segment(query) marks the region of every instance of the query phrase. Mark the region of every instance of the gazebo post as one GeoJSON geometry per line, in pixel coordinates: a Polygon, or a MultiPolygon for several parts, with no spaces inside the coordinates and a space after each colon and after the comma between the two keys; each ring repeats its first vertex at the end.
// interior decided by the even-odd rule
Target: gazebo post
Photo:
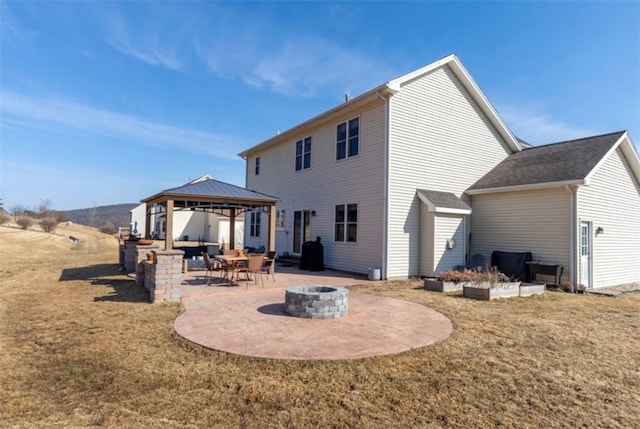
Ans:
{"type": "Polygon", "coordinates": [[[173,249],[174,242],[173,239],[173,220],[174,200],[170,199],[166,201],[166,220],[165,243],[165,250],[169,250],[173,249]]]}
{"type": "Polygon", "coordinates": [[[151,209],[145,202],[145,233],[144,238],[150,238],[151,236],[151,209]]]}
{"type": "Polygon", "coordinates": [[[269,205],[269,213],[268,236],[268,246],[267,251],[275,251],[275,243],[276,239],[275,235],[276,227],[276,209],[275,205],[269,205]]]}
{"type": "Polygon", "coordinates": [[[233,250],[234,248],[235,250],[235,223],[236,209],[234,208],[230,208],[229,230],[229,249],[233,250]]]}

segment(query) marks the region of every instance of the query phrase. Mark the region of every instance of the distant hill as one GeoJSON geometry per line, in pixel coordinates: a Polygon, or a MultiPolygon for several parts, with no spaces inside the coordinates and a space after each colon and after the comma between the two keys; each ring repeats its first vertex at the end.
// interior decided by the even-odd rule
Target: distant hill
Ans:
{"type": "Polygon", "coordinates": [[[139,205],[132,202],[128,204],[120,204],[94,207],[90,208],[64,211],[69,221],[85,225],[97,227],[103,226],[108,220],[116,227],[129,226],[130,220],[130,211],[139,205]]]}

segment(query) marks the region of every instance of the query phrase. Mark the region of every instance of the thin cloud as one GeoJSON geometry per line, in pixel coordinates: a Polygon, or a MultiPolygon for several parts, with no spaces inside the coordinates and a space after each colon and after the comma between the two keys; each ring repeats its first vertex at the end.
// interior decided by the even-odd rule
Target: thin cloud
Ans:
{"type": "Polygon", "coordinates": [[[499,108],[499,113],[514,134],[532,144],[537,145],[569,140],[598,134],[598,131],[586,127],[582,127],[569,124],[554,119],[547,114],[531,108],[527,107],[511,105],[506,105],[499,108]]]}
{"type": "Polygon", "coordinates": [[[9,38],[25,39],[37,35],[37,33],[23,25],[14,15],[11,11],[7,2],[0,2],[0,36],[2,39],[9,38]]]}
{"type": "Polygon", "coordinates": [[[176,147],[190,152],[237,160],[237,152],[248,144],[231,136],[211,133],[206,131],[165,124],[130,115],[98,108],[62,99],[40,98],[4,91],[1,95],[0,109],[6,120],[20,122],[34,127],[54,129],[64,132],[84,132],[95,135],[127,138],[144,145],[155,147],[176,147]]]}
{"type": "Polygon", "coordinates": [[[170,15],[169,11],[165,12],[168,16],[161,13],[162,9],[150,7],[146,12],[153,17],[142,21],[142,25],[138,22],[134,24],[129,22],[118,10],[109,7],[101,9],[104,13],[103,21],[107,35],[103,40],[109,45],[119,52],[136,60],[154,66],[162,67],[175,71],[183,71],[186,67],[180,56],[180,47],[182,27],[177,23],[175,18],[170,15]]]}
{"type": "Polygon", "coordinates": [[[153,18],[144,20],[142,25],[127,20],[117,9],[107,8],[103,20],[106,33],[105,42],[119,52],[143,63],[185,73],[189,66],[203,63],[211,73],[222,79],[239,81],[250,87],[288,96],[311,97],[321,93],[342,96],[346,91],[354,95],[381,83],[398,72],[378,59],[366,55],[351,44],[347,47],[312,34],[298,35],[294,38],[278,31],[284,24],[267,13],[257,13],[248,8],[222,5],[208,12],[210,20],[204,21],[202,16],[185,15],[179,9],[147,7],[144,12],[153,18]],[[185,20],[190,21],[190,25],[184,25],[185,20]]]}
{"type": "Polygon", "coordinates": [[[174,52],[167,51],[163,51],[158,45],[148,46],[144,48],[138,48],[131,46],[130,41],[123,37],[118,38],[120,39],[106,39],[106,43],[108,44],[123,54],[153,66],[159,66],[176,71],[182,71],[185,67],[183,63],[177,59],[174,52]]]}
{"type": "Polygon", "coordinates": [[[357,93],[381,83],[396,73],[379,61],[320,38],[299,38],[261,47],[261,41],[251,44],[252,37],[246,35],[242,42],[219,39],[208,47],[203,47],[201,41],[197,46],[197,52],[210,71],[223,78],[233,78],[240,79],[249,86],[289,96],[312,97],[322,92],[337,95],[346,92],[357,93]]]}

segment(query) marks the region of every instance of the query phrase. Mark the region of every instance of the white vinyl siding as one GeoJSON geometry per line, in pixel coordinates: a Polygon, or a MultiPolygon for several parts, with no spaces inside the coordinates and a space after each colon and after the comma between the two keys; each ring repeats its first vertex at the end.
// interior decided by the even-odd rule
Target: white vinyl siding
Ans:
{"type": "Polygon", "coordinates": [[[435,229],[436,233],[435,248],[435,266],[434,273],[437,274],[443,271],[449,270],[465,263],[465,252],[464,239],[465,241],[464,219],[464,215],[446,214],[437,214],[435,217],[435,229]],[[449,249],[448,245],[450,240],[452,240],[453,247],[449,249]]]}
{"type": "MultiPolygon", "coordinates": [[[[324,247],[325,267],[366,274],[369,267],[380,267],[382,258],[384,193],[384,129],[385,108],[382,100],[377,100],[356,111],[351,111],[318,124],[316,128],[306,129],[302,135],[295,136],[254,154],[261,157],[261,172],[259,176],[247,175],[247,188],[283,199],[277,205],[277,210],[285,210],[285,228],[276,232],[276,250],[280,255],[284,252],[292,253],[293,239],[293,215],[295,211],[308,210],[316,212],[310,219],[310,240],[320,236],[324,247]],[[336,128],[338,124],[355,118],[359,117],[359,155],[346,161],[336,161],[336,128]],[[357,242],[334,242],[335,223],[334,218],[336,204],[357,204],[358,209],[357,242]],[[313,135],[313,167],[297,175],[293,168],[282,168],[295,163],[295,152],[291,150],[291,143],[313,135]]],[[[252,240],[247,237],[246,246],[258,247],[258,240],[252,240]]],[[[266,228],[262,227],[261,245],[266,242],[266,228]]]]}
{"type": "Polygon", "coordinates": [[[619,149],[609,156],[592,177],[590,185],[580,187],[578,191],[578,215],[581,221],[592,222],[594,234],[592,234],[593,250],[592,255],[593,271],[592,286],[596,288],[640,281],[640,187],[619,149]],[[604,232],[595,236],[595,230],[600,226],[604,232]]]}
{"type": "Polygon", "coordinates": [[[465,190],[511,153],[506,144],[470,95],[448,67],[442,67],[409,82],[395,95],[390,99],[390,122],[388,228],[388,263],[387,278],[400,278],[419,274],[419,241],[420,211],[415,189],[429,189],[446,192],[451,192],[460,197],[465,190]]]}
{"type": "Polygon", "coordinates": [[[428,212],[425,204],[421,204],[420,247],[420,276],[435,276],[444,271],[452,269],[465,263],[465,220],[464,215],[428,212]],[[449,239],[455,243],[453,248],[448,248],[449,239]]]}
{"type": "Polygon", "coordinates": [[[570,277],[570,193],[563,188],[477,195],[472,196],[473,211],[471,216],[472,232],[469,254],[479,253],[484,256],[486,261],[490,262],[491,253],[496,250],[514,252],[532,252],[534,258],[548,264],[558,264],[564,267],[563,281],[568,281],[570,277]]]}
{"type": "Polygon", "coordinates": [[[420,204],[420,261],[419,265],[420,269],[420,275],[429,276],[433,276],[435,269],[434,259],[435,249],[435,218],[434,213],[428,211],[426,204],[420,204]]]}

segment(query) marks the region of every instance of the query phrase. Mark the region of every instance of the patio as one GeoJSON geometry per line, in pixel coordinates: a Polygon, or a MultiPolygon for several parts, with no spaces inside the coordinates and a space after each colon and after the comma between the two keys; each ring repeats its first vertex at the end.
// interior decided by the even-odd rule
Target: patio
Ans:
{"type": "Polygon", "coordinates": [[[262,358],[307,360],[320,359],[351,359],[398,353],[430,345],[447,338],[454,330],[450,320],[439,312],[416,303],[350,291],[348,313],[345,317],[329,320],[305,319],[287,316],[284,311],[284,297],[286,288],[298,285],[321,285],[345,287],[368,282],[365,278],[330,270],[319,272],[303,271],[294,266],[276,265],[276,282],[269,277],[264,279],[264,285],[250,281],[247,289],[243,281],[234,286],[219,285],[213,282],[207,287],[204,270],[195,270],[185,273],[182,289],[182,302],[186,310],[173,322],[176,332],[188,340],[208,348],[235,354],[262,358]]]}

